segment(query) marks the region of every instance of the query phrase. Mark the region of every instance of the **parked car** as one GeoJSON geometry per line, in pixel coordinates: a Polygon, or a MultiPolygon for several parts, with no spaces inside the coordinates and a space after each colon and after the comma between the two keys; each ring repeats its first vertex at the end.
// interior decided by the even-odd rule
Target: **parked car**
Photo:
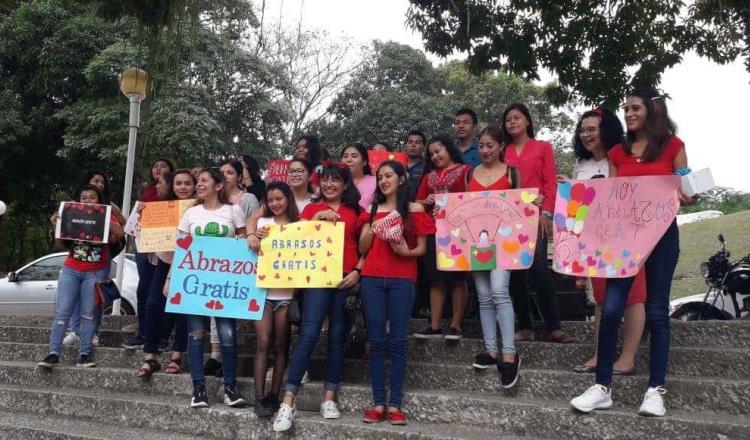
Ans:
{"type": "MultiPolygon", "coordinates": [[[[0,279],[0,313],[5,315],[24,314],[53,315],[55,308],[57,288],[57,283],[62,266],[68,254],[65,251],[44,256],[10,273],[5,277],[0,279]]],[[[126,254],[125,267],[121,292],[122,297],[120,313],[126,315],[136,315],[137,301],[136,290],[138,282],[138,274],[133,254],[126,254]]],[[[111,264],[111,275],[114,280],[116,270],[116,262],[111,264]]],[[[105,310],[105,314],[111,313],[111,305],[105,310]]]]}

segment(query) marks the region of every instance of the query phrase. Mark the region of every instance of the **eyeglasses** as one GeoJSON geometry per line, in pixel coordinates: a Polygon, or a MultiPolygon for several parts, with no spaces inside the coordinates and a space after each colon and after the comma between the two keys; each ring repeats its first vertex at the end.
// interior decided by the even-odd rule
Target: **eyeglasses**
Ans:
{"type": "Polygon", "coordinates": [[[583,127],[581,128],[580,128],[578,133],[579,135],[588,134],[594,134],[598,132],[600,128],[596,127],[583,127]]]}
{"type": "Polygon", "coordinates": [[[306,171],[307,170],[303,168],[295,169],[289,168],[287,172],[288,175],[301,175],[305,173],[306,171]]]}

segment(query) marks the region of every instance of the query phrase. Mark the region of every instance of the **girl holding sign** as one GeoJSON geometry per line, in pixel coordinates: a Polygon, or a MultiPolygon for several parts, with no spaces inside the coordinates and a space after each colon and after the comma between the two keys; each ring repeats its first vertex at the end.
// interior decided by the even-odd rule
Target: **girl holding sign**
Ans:
{"type": "MultiPolygon", "coordinates": [[[[217,237],[241,237],[245,235],[245,215],[240,207],[231,203],[225,192],[225,179],[218,169],[207,169],[200,174],[196,186],[196,205],[186,210],[181,219],[178,229],[181,233],[217,237]]],[[[199,366],[203,364],[204,346],[205,335],[209,327],[209,318],[205,316],[188,315],[188,352],[191,376],[193,383],[193,395],[190,406],[195,408],[208,406],[208,397],[206,392],[204,371],[199,366]]],[[[236,323],[234,319],[217,317],[215,319],[223,357],[223,381],[224,403],[230,406],[241,406],[245,401],[236,388],[237,355],[236,350],[236,323]]]]}
{"type": "MultiPolygon", "coordinates": [[[[266,302],[262,319],[255,321],[256,337],[257,338],[254,371],[255,383],[255,399],[254,412],[260,417],[271,417],[280,406],[279,395],[286,366],[288,350],[288,332],[287,311],[294,294],[294,288],[269,288],[266,292],[266,302]],[[272,386],[269,395],[264,393],[268,360],[272,336],[274,360],[272,386]]],[[[257,220],[257,229],[266,231],[269,225],[286,225],[298,221],[299,215],[291,189],[286,183],[277,181],[267,184],[262,217],[257,220]]],[[[260,249],[260,235],[265,236],[267,231],[261,233],[249,235],[248,240],[249,247],[257,253],[260,249]]]]}
{"type": "Polygon", "coordinates": [[[294,349],[288,372],[287,382],[284,386],[285,396],[273,424],[274,431],[279,432],[290,430],[296,413],[295,399],[300,388],[303,375],[307,371],[311,356],[319,338],[324,318],[328,316],[328,339],[327,368],[325,380],[325,394],[320,407],[321,415],[327,419],[341,418],[336,401],[343,364],[344,348],[347,330],[344,306],[348,290],[358,283],[362,266],[364,262],[358,255],[358,219],[361,209],[359,205],[360,197],[347,166],[343,164],[326,165],[321,174],[320,183],[320,198],[307,206],[299,217],[304,220],[344,222],[343,279],[337,287],[328,289],[316,288],[306,290],[298,343],[294,349]]]}
{"type": "Polygon", "coordinates": [[[372,203],[376,186],[376,178],[372,175],[372,171],[369,164],[367,150],[363,144],[357,143],[347,145],[342,152],[341,157],[341,161],[348,166],[352,176],[355,185],[360,194],[360,206],[364,208],[368,207],[372,203]]]}
{"type": "MultiPolygon", "coordinates": [[[[627,98],[624,108],[627,133],[624,142],[616,146],[609,152],[610,176],[643,176],[683,174],[689,172],[684,144],[676,135],[676,126],[669,117],[666,104],[667,95],[661,95],[653,88],[634,90],[627,98]]],[[[658,242],[646,261],[644,267],[647,287],[646,316],[650,334],[650,375],[648,387],[638,413],[645,416],[662,416],[666,414],[663,398],[670,342],[669,301],[672,280],[679,254],[679,233],[675,219],[658,242]]],[[[613,405],[611,386],[619,324],[635,278],[608,278],[599,331],[596,374],[596,384],[570,402],[573,407],[582,412],[609,408],[613,405]]],[[[680,192],[680,201],[684,204],[694,203],[694,199],[687,198],[680,192]]]]}
{"type": "Polygon", "coordinates": [[[392,424],[406,425],[406,417],[401,411],[406,365],[406,350],[409,322],[415,294],[414,286],[417,278],[417,258],[425,254],[426,248],[426,236],[435,233],[434,221],[421,204],[409,203],[410,193],[408,179],[405,167],[397,161],[384,161],[377,171],[378,184],[375,194],[375,202],[368,212],[362,212],[359,221],[363,225],[359,241],[359,250],[366,257],[362,271],[361,287],[363,308],[366,318],[369,349],[369,369],[372,385],[374,407],[365,411],[362,420],[368,424],[388,419],[392,424]],[[390,396],[386,412],[385,367],[386,348],[390,354],[390,396]]]}

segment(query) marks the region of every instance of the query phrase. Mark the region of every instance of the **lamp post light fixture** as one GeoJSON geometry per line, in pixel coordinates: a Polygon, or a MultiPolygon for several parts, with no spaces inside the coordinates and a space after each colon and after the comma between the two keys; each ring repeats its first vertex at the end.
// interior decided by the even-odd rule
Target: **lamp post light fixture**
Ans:
{"type": "MultiPolygon", "coordinates": [[[[122,211],[125,218],[129,218],[133,179],[135,154],[137,133],[140,123],[140,104],[146,97],[146,93],[148,81],[148,75],[145,71],[136,67],[132,67],[121,73],[120,88],[121,92],[128,98],[130,103],[129,112],[129,131],[127,157],[125,179],[123,190],[123,194],[122,211]]],[[[121,291],[124,268],[124,262],[125,252],[123,251],[116,259],[116,285],[121,291]]],[[[113,304],[112,315],[120,315],[120,300],[116,300],[113,304]]]]}

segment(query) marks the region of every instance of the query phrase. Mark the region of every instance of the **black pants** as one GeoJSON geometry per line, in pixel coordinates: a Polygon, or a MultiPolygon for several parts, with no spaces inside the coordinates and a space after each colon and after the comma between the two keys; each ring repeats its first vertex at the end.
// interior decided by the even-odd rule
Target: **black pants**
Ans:
{"type": "Polygon", "coordinates": [[[532,326],[530,303],[530,296],[527,289],[529,279],[535,286],[537,299],[540,305],[543,317],[546,323],[547,329],[550,332],[560,329],[559,309],[555,293],[554,285],[547,259],[547,239],[540,230],[538,235],[533,264],[528,270],[512,271],[510,282],[510,290],[518,322],[518,330],[530,330],[532,326]]]}

